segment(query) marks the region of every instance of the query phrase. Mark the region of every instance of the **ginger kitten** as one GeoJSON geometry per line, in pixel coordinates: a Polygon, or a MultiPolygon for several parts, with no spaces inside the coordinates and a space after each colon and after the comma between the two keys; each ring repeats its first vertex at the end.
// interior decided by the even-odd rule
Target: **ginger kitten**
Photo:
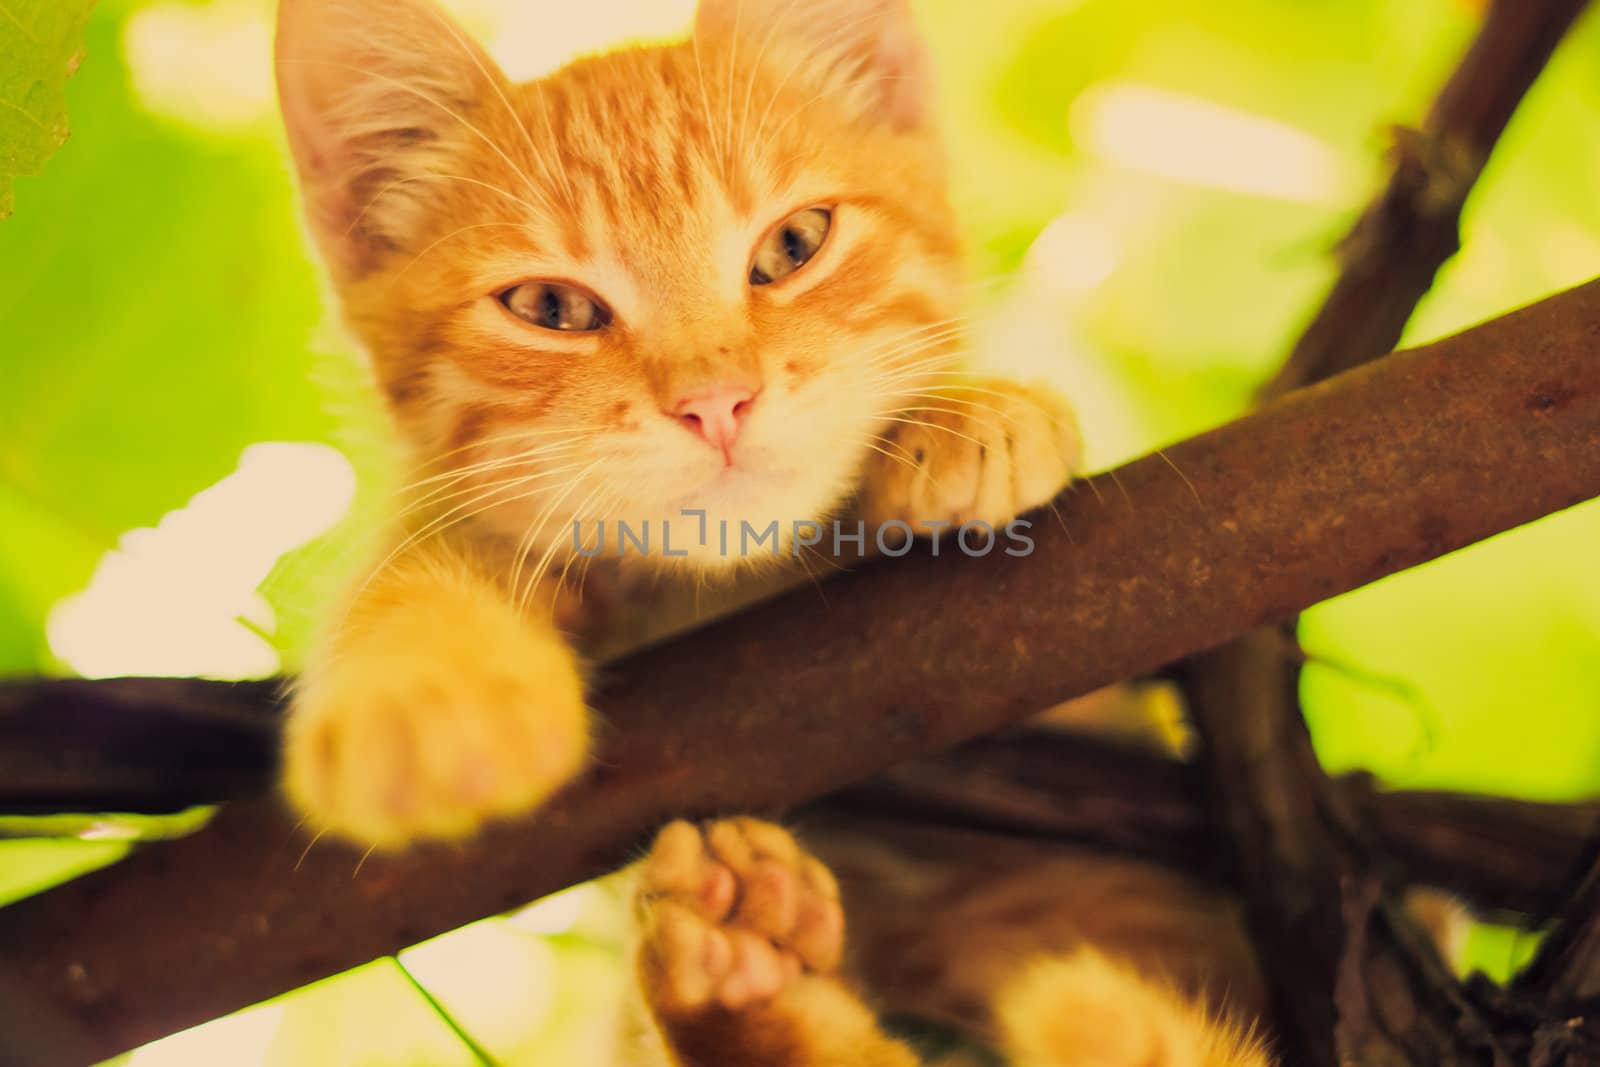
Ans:
{"type": "Polygon", "coordinates": [[[1053,497],[1067,482],[1079,448],[1069,411],[1044,392],[959,376],[962,272],[919,38],[899,0],[708,0],[690,41],[584,59],[536,83],[512,84],[476,44],[426,0],[283,0],[276,48],[280,97],[309,220],[350,327],[368,354],[401,442],[424,475],[388,555],[358,584],[305,671],[290,723],[286,756],[288,794],[316,827],[382,847],[470,833],[488,818],[529,811],[580,771],[589,749],[581,659],[653,610],[651,588],[689,588],[754,570],[697,529],[778,524],[787,558],[795,522],[826,519],[848,506],[871,523],[983,520],[997,526],[1053,497]],[[608,519],[654,529],[651,556],[575,552],[608,519]]]}
{"type": "MultiPolygon", "coordinates": [[[[1071,413],[1052,395],[960,374],[962,267],[932,115],[927,61],[905,0],[705,0],[689,40],[584,59],[540,81],[515,85],[431,0],[281,0],[276,51],[281,102],[311,232],[419,479],[389,545],[335,613],[295,692],[285,748],[286,791],[312,827],[382,848],[470,834],[491,818],[529,812],[582,771],[590,750],[583,656],[660,628],[675,590],[697,592],[708,575],[739,588],[756,568],[698,535],[700,523],[779,527],[779,556],[792,558],[795,524],[847,514],[873,524],[1005,523],[1064,487],[1079,456],[1071,413]],[[656,530],[650,557],[587,543],[605,519],[656,530]]],[[[709,827],[669,826],[644,867],[640,983],[671,1060],[685,1067],[916,1064],[837,973],[844,921],[830,874],[775,826],[739,820],[709,827]]],[[[1199,1026],[1131,974],[1107,964],[1094,989],[1128,989],[1185,1035],[1199,1026]]],[[[1074,983],[1045,976],[1018,995],[1033,1003],[1074,983]]],[[[1230,1060],[1174,1057],[1138,1062],[1258,1064],[1247,1050],[1230,1060]]]]}
{"type": "MultiPolygon", "coordinates": [[[[845,919],[839,884],[827,868],[778,826],[752,819],[731,819],[695,826],[681,821],[664,828],[639,873],[638,896],[643,937],[637,958],[641,989],[661,1039],[654,1058],[642,1054],[628,1066],[665,1063],[681,1067],[957,1067],[956,1063],[925,1064],[912,1049],[886,1032],[844,969],[845,919]]],[[[1057,956],[1017,954],[991,990],[988,1028],[1012,1067],[1270,1067],[1264,1048],[1248,1031],[1161,977],[1137,971],[1123,944],[1115,957],[1086,942],[1057,956]]],[[[1116,877],[1127,887],[1163,889],[1162,878],[1124,871],[1116,877]]],[[[961,922],[961,916],[935,912],[922,916],[927,923],[961,922]]],[[[1155,906],[1181,916],[1189,906],[1169,899],[1155,906]]],[[[1105,901],[1126,914],[1137,905],[1105,901]]],[[[1226,943],[1206,930],[1197,939],[1226,943]]]]}

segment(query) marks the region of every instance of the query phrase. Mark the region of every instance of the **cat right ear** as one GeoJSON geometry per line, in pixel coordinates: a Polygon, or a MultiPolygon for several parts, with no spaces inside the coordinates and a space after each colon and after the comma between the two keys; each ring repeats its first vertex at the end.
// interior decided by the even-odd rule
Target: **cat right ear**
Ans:
{"type": "Polygon", "coordinates": [[[741,34],[760,42],[759,51],[778,40],[809,50],[834,78],[836,88],[855,100],[859,112],[901,130],[927,129],[932,120],[934,95],[931,61],[908,0],[699,0],[695,33],[715,38],[741,34]]]}
{"type": "Polygon", "coordinates": [[[274,59],[281,107],[311,229],[335,276],[345,280],[361,276],[389,253],[406,249],[416,235],[444,175],[481,128],[476,113],[485,100],[505,101],[506,78],[482,49],[430,0],[280,0],[274,59]]]}

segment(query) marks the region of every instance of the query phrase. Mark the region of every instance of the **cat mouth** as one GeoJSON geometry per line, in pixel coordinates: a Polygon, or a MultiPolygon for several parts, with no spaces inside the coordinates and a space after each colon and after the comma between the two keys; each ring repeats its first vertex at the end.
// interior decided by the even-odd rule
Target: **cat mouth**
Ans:
{"type": "Polygon", "coordinates": [[[736,503],[750,496],[760,478],[755,471],[736,462],[731,462],[721,467],[684,498],[685,507],[736,503]]]}
{"type": "Polygon", "coordinates": [[[733,461],[717,469],[696,488],[674,503],[680,509],[696,509],[721,510],[746,506],[773,497],[787,481],[784,472],[754,465],[749,460],[735,457],[733,461]]]}

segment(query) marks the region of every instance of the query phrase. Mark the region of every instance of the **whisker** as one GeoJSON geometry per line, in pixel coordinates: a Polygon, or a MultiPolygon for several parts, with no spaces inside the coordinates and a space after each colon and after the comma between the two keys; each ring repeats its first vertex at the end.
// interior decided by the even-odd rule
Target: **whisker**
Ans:
{"type": "MultiPolygon", "coordinates": [[[[936,413],[949,415],[959,418],[968,418],[969,412],[958,408],[929,405],[914,405],[895,408],[896,413],[936,413]]],[[[1010,412],[1004,412],[990,405],[971,404],[972,409],[986,412],[1000,418],[1015,423],[1017,414],[1010,412]]]]}
{"type": "Polygon", "coordinates": [[[952,324],[932,329],[922,329],[907,332],[885,340],[861,353],[861,358],[878,374],[905,372],[906,368],[903,364],[907,357],[937,350],[937,355],[922,361],[930,366],[940,362],[948,363],[956,353],[945,347],[961,338],[964,325],[952,324]]]}
{"type": "Polygon", "coordinates": [[[930,372],[949,367],[955,359],[955,353],[944,347],[944,342],[936,342],[903,347],[888,357],[895,362],[883,367],[867,368],[862,377],[867,383],[895,386],[904,384],[917,385],[932,385],[927,379],[930,372]]]}
{"type": "Polygon", "coordinates": [[[735,71],[737,62],[744,4],[744,0],[737,0],[735,8],[735,18],[733,32],[730,39],[729,59],[727,64],[725,129],[730,156],[729,167],[733,167],[732,158],[734,150],[733,106],[735,71]]]}
{"type": "Polygon", "coordinates": [[[532,551],[545,528],[554,517],[556,511],[583,479],[602,462],[597,459],[579,475],[570,480],[560,493],[541,514],[535,526],[531,526],[525,539],[528,549],[520,554],[513,580],[512,591],[516,598],[519,611],[528,610],[542,573],[545,562],[560,543],[560,538],[554,538],[527,585],[526,592],[521,592],[521,574],[526,561],[527,553],[532,551]]]}
{"type": "Polygon", "coordinates": [[[352,881],[356,880],[365,864],[376,850],[377,846],[373,845],[365,851],[358,861],[351,875],[352,881]]]}
{"type": "Polygon", "coordinates": [[[952,327],[941,331],[928,333],[917,337],[899,338],[894,342],[868,352],[865,359],[875,375],[886,376],[898,373],[903,375],[923,368],[950,365],[957,353],[953,345],[961,340],[959,328],[952,327]]]}
{"type": "MultiPolygon", "coordinates": [[[[559,150],[553,150],[552,154],[556,160],[555,173],[562,185],[571,213],[575,215],[579,214],[577,193],[566,167],[559,154],[559,150]]],[[[542,81],[536,84],[540,104],[540,112],[551,144],[555,146],[557,139],[542,81]]],[[[549,176],[552,169],[547,158],[541,155],[540,160],[541,169],[549,176]]],[[[524,127],[524,135],[532,146],[532,140],[524,127]]]]}
{"type": "MultiPolygon", "coordinates": [[[[792,123],[813,105],[826,98],[839,95],[837,87],[831,87],[810,98],[798,108],[778,127],[772,132],[772,139],[776,142],[792,123]]],[[[849,87],[853,89],[871,84],[910,80],[903,75],[883,75],[870,78],[859,78],[849,82],[849,87]]]]}
{"type": "Polygon", "coordinates": [[[824,606],[828,606],[829,602],[823,589],[821,581],[812,571],[806,560],[807,554],[813,554],[823,558],[812,546],[799,546],[801,550],[794,554],[794,558],[805,573],[808,580],[817,593],[824,606]]]}
{"type": "Polygon", "coordinates": [[[498,480],[456,489],[436,490],[436,494],[442,492],[443,496],[431,499],[424,499],[410,505],[400,511],[397,517],[405,517],[430,507],[441,507],[449,501],[481,491],[503,486],[528,484],[534,481],[575,468],[576,464],[548,469],[534,474],[521,474],[498,480]]]}
{"type": "Polygon", "coordinates": [[[900,344],[933,336],[941,336],[958,332],[967,328],[968,324],[964,318],[952,318],[924,324],[909,328],[879,341],[867,349],[865,355],[876,356],[883,351],[891,350],[900,344]]]}
{"type": "Polygon", "coordinates": [[[500,147],[496,141],[462,115],[433,96],[396,78],[362,67],[330,60],[302,62],[317,62],[323,65],[339,67],[354,73],[386,83],[392,87],[423,100],[454,120],[482,141],[494,152],[521,178],[528,189],[536,198],[541,196],[541,192],[528,176],[500,147]]]}
{"type": "Polygon", "coordinates": [[[294,865],[293,871],[298,872],[308,857],[310,852],[328,831],[324,829],[316,831],[316,833],[307,844],[294,865]]]}
{"type": "Polygon", "coordinates": [[[454,181],[483,188],[499,195],[530,212],[535,214],[539,211],[529,202],[492,183],[457,175],[438,173],[411,176],[398,179],[384,186],[370,198],[346,229],[344,236],[349,237],[371,211],[387,194],[400,187],[417,182],[434,181],[454,181]]]}
{"type": "Polygon", "coordinates": [[[922,427],[931,430],[940,430],[967,441],[981,448],[986,447],[980,440],[952,428],[922,420],[903,418],[891,415],[884,417],[886,421],[922,427]]]}
{"type": "MultiPolygon", "coordinates": [[[[521,134],[530,151],[548,176],[549,168],[545,158],[533,141],[529,132],[504,92],[497,74],[487,69],[474,46],[442,12],[436,10],[437,20],[472,62],[482,76],[490,85],[508,117],[521,134]]],[[[500,150],[500,155],[522,178],[531,187],[532,183],[528,175],[511,160],[508,154],[500,150]]],[[[546,208],[554,207],[546,201],[546,208]]]]}
{"type": "Polygon", "coordinates": [[[702,103],[703,115],[706,127],[707,136],[712,142],[713,155],[717,158],[719,175],[726,170],[726,156],[720,147],[712,121],[709,97],[706,87],[700,44],[700,36],[697,30],[691,37],[691,45],[693,53],[702,103]]]}
{"type": "MultiPolygon", "coordinates": [[[[839,563],[835,557],[831,557],[821,552],[814,546],[802,546],[802,554],[797,554],[795,559],[800,560],[809,577],[811,574],[810,569],[804,565],[804,555],[808,555],[824,564],[836,573],[845,573],[850,569],[839,563]]],[[[813,583],[826,606],[828,602],[825,593],[820,583],[813,577],[813,583]]]]}
{"type": "Polygon", "coordinates": [[[552,428],[531,429],[525,428],[479,440],[442,452],[429,454],[427,458],[412,463],[407,469],[413,473],[434,469],[441,460],[469,451],[524,438],[572,431],[574,427],[563,426],[552,428]]]}
{"type": "Polygon", "coordinates": [[[416,465],[414,470],[431,472],[405,486],[402,490],[414,488],[450,477],[454,472],[490,464],[525,454],[537,454],[540,450],[570,446],[581,432],[576,427],[563,426],[546,431],[525,430],[490,438],[481,439],[455,449],[432,456],[416,465]],[[439,460],[474,450],[485,450],[514,441],[536,442],[530,448],[497,456],[491,456],[455,467],[440,469],[439,460]],[[538,439],[562,434],[565,440],[537,443],[538,439]]]}
{"type": "MultiPolygon", "coordinates": [[[[567,560],[555,582],[557,588],[566,587],[568,575],[577,559],[583,558],[586,565],[594,556],[583,556],[575,551],[568,554],[567,560]]],[[[599,521],[604,522],[604,515],[620,498],[618,493],[611,491],[597,505],[593,514],[599,516],[599,521]]],[[[581,604],[581,576],[578,587],[575,591],[581,604]]],[[[586,501],[578,510],[579,515],[588,508],[586,501]]],[[[587,566],[580,570],[580,575],[587,573],[587,566]]],[[[603,549],[603,533],[602,531],[601,546],[603,549]]],[[[574,521],[582,522],[581,518],[574,521]]],[[[590,521],[596,521],[591,517],[590,521]]]]}
{"type": "Polygon", "coordinates": [[[957,359],[958,353],[949,348],[950,338],[933,338],[900,346],[869,365],[863,378],[870,383],[893,385],[906,382],[921,383],[933,373],[950,367],[957,359]]]}
{"type": "MultiPolygon", "coordinates": [[[[587,576],[589,565],[603,550],[604,536],[602,526],[597,552],[593,555],[584,555],[576,551],[570,554],[566,563],[556,581],[558,587],[566,586],[568,575],[574,563],[581,557],[584,561],[573,591],[581,605],[583,584],[587,576]]],[[[607,495],[595,509],[595,514],[599,516],[598,521],[604,523],[605,512],[621,501],[621,494],[614,491],[607,495]]]]}
{"type": "Polygon", "coordinates": [[[1044,504],[1054,516],[1058,524],[1067,538],[1070,544],[1075,545],[1077,543],[1070,531],[1064,517],[1059,508],[1055,499],[1053,499],[1044,504]]]}
{"type": "MultiPolygon", "coordinates": [[[[969,409],[984,412],[1013,426],[1019,425],[1021,411],[1003,409],[995,405],[976,401],[967,401],[969,409]]],[[[947,414],[958,417],[966,417],[968,412],[958,408],[942,407],[931,405],[916,405],[896,408],[896,413],[911,412],[930,412],[947,414]]],[[[950,397],[926,393],[907,393],[903,395],[913,398],[927,398],[937,400],[952,400],[950,397]]],[[[997,393],[1000,397],[1006,395],[997,393]]]]}
{"type": "Polygon", "coordinates": [[[488,228],[516,228],[531,233],[533,229],[524,223],[504,222],[489,222],[463,226],[443,236],[426,247],[403,268],[396,277],[397,281],[410,272],[421,260],[448,241],[470,231],[488,228]]]}
{"type": "MultiPolygon", "coordinates": [[[[430,536],[435,536],[492,508],[536,495],[543,490],[536,487],[524,493],[493,499],[515,485],[484,490],[471,500],[454,508],[407,535],[372,571],[357,591],[356,600],[375,577],[386,569],[405,552],[430,536]]],[[[519,480],[516,484],[533,484],[557,470],[519,480]]]]}
{"type": "Polygon", "coordinates": [[[425,500],[476,474],[489,473],[521,463],[526,463],[577,447],[577,442],[563,441],[532,449],[463,465],[418,481],[396,490],[395,495],[404,496],[440,482],[448,483],[442,487],[437,487],[420,499],[425,500]]]}
{"type": "MultiPolygon", "coordinates": [[[[917,460],[914,454],[899,442],[879,434],[873,433],[868,436],[872,439],[897,448],[909,459],[898,456],[891,456],[913,471],[913,475],[922,475],[941,493],[945,492],[945,483],[927,467],[917,460]]],[[[867,443],[869,448],[873,447],[869,439],[867,443]]],[[[874,448],[875,452],[883,450],[874,448]]]]}
{"type": "MultiPolygon", "coordinates": [[[[809,54],[799,58],[781,80],[770,96],[753,140],[759,145],[763,143],[762,138],[773,108],[795,75],[806,68],[813,60],[813,56],[809,54]]],[[[848,40],[848,32],[858,28],[879,17],[876,11],[870,12],[839,26],[833,35],[841,43],[848,40]]],[[[822,93],[802,106],[801,111],[830,93],[822,93]]],[[[834,42],[823,40],[823,50],[837,46],[834,42]]]]}
{"type": "Polygon", "coordinates": [[[556,511],[578,484],[604,461],[596,459],[565,483],[560,492],[529,525],[517,546],[515,563],[512,573],[510,587],[512,593],[516,598],[520,609],[524,608],[524,599],[520,594],[522,573],[526,565],[528,555],[533,549],[556,511]]]}
{"type": "Polygon", "coordinates": [[[1134,506],[1134,501],[1121,481],[1117,474],[1115,469],[1109,469],[1106,472],[1116,486],[1126,502],[1130,507],[1134,506]]]}
{"type": "Polygon", "coordinates": [[[1163,449],[1157,448],[1155,452],[1184,482],[1189,489],[1196,502],[1204,506],[1199,493],[1193,482],[1184,473],[1168,456],[1163,449]]]}
{"type": "MultiPolygon", "coordinates": [[[[526,125],[502,90],[498,80],[484,72],[489,79],[504,109],[522,136],[523,140],[543,174],[548,178],[553,175],[560,180],[569,210],[577,213],[577,199],[575,189],[560,156],[555,132],[544,93],[543,82],[535,83],[539,98],[540,110],[549,140],[550,152],[546,153],[538,147],[526,125]],[[555,159],[555,167],[550,163],[555,159]]],[[[482,65],[474,54],[474,61],[482,71],[482,65]]]]}
{"type": "MultiPolygon", "coordinates": [[[[917,473],[921,469],[910,459],[890,452],[869,440],[864,442],[868,448],[889,459],[898,462],[912,471],[917,473]]],[[[899,447],[898,443],[878,435],[874,435],[875,439],[886,444],[893,444],[899,447]]]]}
{"type": "MultiPolygon", "coordinates": [[[[1015,399],[1015,395],[999,390],[958,382],[935,387],[943,391],[939,392],[926,391],[910,392],[903,395],[922,398],[943,399],[954,399],[950,394],[960,393],[961,394],[972,393],[1009,400],[1015,399]]],[[[975,406],[979,406],[977,402],[972,402],[975,406]]]]}
{"type": "Polygon", "coordinates": [[[762,62],[778,32],[787,22],[799,0],[788,0],[783,9],[773,18],[753,61],[743,104],[739,130],[739,135],[741,146],[745,144],[745,136],[749,128],[750,111],[756,82],[759,76],[762,62]]]}

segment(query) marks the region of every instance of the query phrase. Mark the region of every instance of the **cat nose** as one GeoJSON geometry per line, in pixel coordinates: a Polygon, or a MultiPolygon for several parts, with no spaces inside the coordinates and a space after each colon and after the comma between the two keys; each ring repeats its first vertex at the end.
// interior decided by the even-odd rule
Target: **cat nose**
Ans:
{"type": "Polygon", "coordinates": [[[673,410],[675,417],[689,430],[723,453],[731,464],[731,452],[756,397],[755,391],[737,386],[725,386],[697,393],[680,401],[673,410]]]}

